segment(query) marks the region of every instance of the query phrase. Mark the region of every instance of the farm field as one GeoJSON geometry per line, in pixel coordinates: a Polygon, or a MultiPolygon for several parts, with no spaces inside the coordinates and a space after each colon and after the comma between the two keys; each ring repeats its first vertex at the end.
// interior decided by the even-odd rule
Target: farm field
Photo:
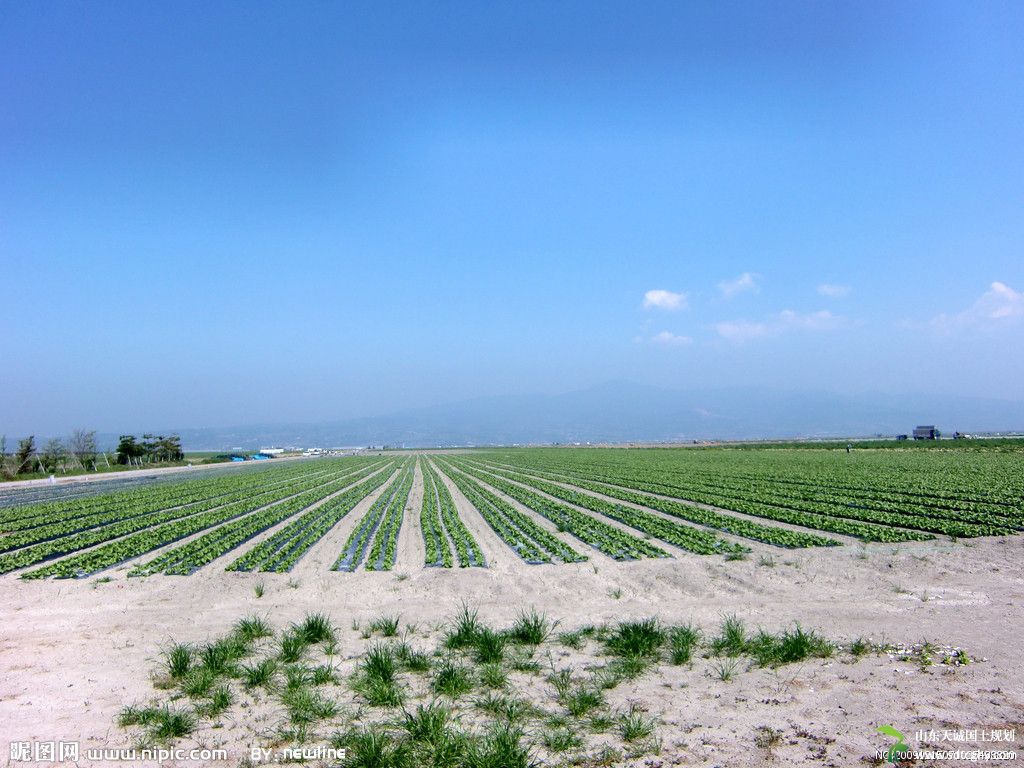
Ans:
{"type": "MultiPolygon", "coordinates": [[[[388,732],[395,715],[356,682],[375,645],[418,648],[433,658],[420,672],[402,667],[398,684],[418,706],[433,702],[432,678],[453,664],[469,671],[468,689],[445,704],[466,733],[486,733],[497,717],[476,705],[488,695],[535,698],[540,712],[517,722],[517,738],[541,764],[730,764],[852,765],[870,757],[881,741],[875,727],[890,723],[906,733],[930,723],[1024,723],[1024,685],[1012,671],[1020,651],[999,627],[1023,623],[1024,452],[1005,443],[990,449],[801,449],[711,448],[659,449],[501,449],[455,452],[384,452],[112,485],[109,491],[12,498],[0,510],[0,597],[5,627],[0,652],[12,662],[0,685],[4,739],[74,738],[87,745],[131,745],[140,729],[116,726],[123,707],[159,702],[195,714],[196,723],[174,743],[230,747],[231,757],[210,764],[240,766],[251,747],[328,744],[334,733],[388,732]],[[212,675],[204,694],[152,685],[171,642],[201,650],[247,615],[268,622],[278,639],[253,647],[255,665],[308,614],[324,614],[337,638],[328,657],[309,656],[334,670],[314,693],[338,704],[329,714],[296,724],[286,699],[246,686],[239,677],[212,675]],[[664,632],[635,675],[623,675],[607,643],[623,622],[656,617],[664,632]],[[508,647],[486,670],[471,643],[457,653],[445,645],[452,617],[468,604],[508,647]],[[781,637],[799,624],[834,650],[780,665],[758,662],[757,630],[781,637]],[[553,626],[530,654],[502,632],[534,608],[553,626]],[[584,717],[551,679],[563,671],[573,691],[608,683],[584,717]],[[748,643],[731,656],[711,642],[730,617],[745,625],[748,643]],[[692,658],[674,664],[671,638],[688,626],[700,632],[692,658]],[[212,714],[209,695],[218,686],[230,689],[231,704],[212,714]],[[579,741],[565,736],[592,719],[608,723],[579,741]],[[645,738],[623,740],[625,721],[654,728],[645,738]],[[512,681],[491,690],[483,680],[500,672],[512,681]],[[399,618],[395,634],[370,628],[399,618]]],[[[303,676],[300,658],[273,662],[283,686],[286,673],[303,676]]]]}
{"type": "Polygon", "coordinates": [[[1012,451],[867,450],[679,450],[538,449],[444,454],[394,454],[299,463],[234,474],[227,473],[115,487],[109,492],[80,495],[72,486],[56,497],[39,500],[38,490],[25,490],[25,504],[10,503],[0,511],[0,573],[17,572],[24,578],[85,577],[133,561],[130,577],[161,572],[186,575],[206,566],[287,572],[363,498],[374,495],[369,511],[356,523],[332,567],[339,571],[394,569],[401,539],[413,536],[422,541],[424,567],[487,567],[473,530],[506,546],[524,565],[694,556],[744,557],[754,552],[860,543],[890,543],[1016,535],[1024,526],[1024,481],[1019,453],[1012,451]],[[404,524],[414,484],[417,490],[416,528],[404,524]],[[272,535],[228,563],[220,562],[269,530],[272,535]],[[133,562],[160,549],[159,556],[141,564],[133,562]]]}

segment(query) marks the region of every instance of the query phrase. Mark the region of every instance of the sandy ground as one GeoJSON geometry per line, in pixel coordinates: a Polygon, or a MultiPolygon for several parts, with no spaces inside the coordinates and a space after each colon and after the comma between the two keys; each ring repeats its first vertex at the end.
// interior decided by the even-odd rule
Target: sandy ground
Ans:
{"type": "MultiPolygon", "coordinates": [[[[891,744],[874,729],[888,723],[908,734],[927,729],[1013,729],[1024,738],[1024,681],[1020,660],[1024,622],[1024,538],[988,539],[787,551],[757,545],[749,559],[734,561],[677,553],[665,560],[618,564],[591,551],[591,561],[582,564],[526,566],[504,545],[447,479],[459,510],[487,558],[489,568],[423,568],[418,512],[423,486],[418,472],[404,521],[395,572],[329,572],[346,537],[377,495],[364,500],[312,549],[291,575],[226,573],[216,563],[189,577],[124,578],[129,565],[107,574],[112,580],[23,582],[11,574],[0,579],[0,761],[7,761],[10,741],[79,741],[82,747],[130,746],[130,735],[115,725],[116,714],[127,704],[148,702],[154,694],[150,676],[170,641],[200,641],[225,632],[240,617],[259,613],[280,627],[312,610],[329,612],[340,630],[341,658],[352,658],[367,645],[351,624],[394,613],[416,626],[419,641],[433,643],[443,621],[465,601],[480,607],[481,617],[497,626],[510,624],[523,606],[534,606],[561,622],[560,630],[654,614],[667,623],[693,622],[712,632],[727,612],[773,632],[798,622],[838,641],[864,636],[880,641],[957,645],[983,661],[954,669],[937,666],[927,671],[880,654],[852,663],[846,658],[810,661],[774,670],[740,668],[732,682],[718,680],[711,659],[680,667],[666,665],[609,693],[609,703],[620,709],[636,703],[659,720],[662,753],[635,764],[734,766],[789,765],[857,766],[874,764],[874,752],[891,744]],[[757,738],[764,726],[781,732],[773,747],[757,738]],[[266,594],[258,599],[253,588],[262,581],[266,594]]],[[[224,746],[232,752],[225,765],[237,765],[271,725],[236,712],[182,745],[224,746]]],[[[80,765],[123,765],[80,760],[80,765]]],[[[980,764],[953,760],[934,765],[980,764]]]]}

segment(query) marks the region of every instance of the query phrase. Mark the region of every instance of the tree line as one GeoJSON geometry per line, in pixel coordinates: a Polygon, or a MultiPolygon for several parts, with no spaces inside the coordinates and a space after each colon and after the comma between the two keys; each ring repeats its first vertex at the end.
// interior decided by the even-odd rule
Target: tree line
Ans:
{"type": "MultiPolygon", "coordinates": [[[[68,438],[51,438],[39,450],[34,434],[19,440],[16,450],[8,452],[6,436],[0,436],[0,473],[6,479],[13,479],[20,475],[42,472],[53,473],[71,470],[98,471],[98,460],[110,466],[106,452],[100,452],[97,446],[95,430],[75,430],[68,438]]],[[[151,463],[181,461],[184,457],[179,435],[166,436],[145,433],[140,440],[133,435],[121,435],[115,458],[116,464],[138,466],[151,463]]]]}
{"type": "Polygon", "coordinates": [[[176,435],[164,436],[147,433],[139,440],[133,435],[120,435],[117,451],[117,463],[139,465],[143,463],[149,463],[173,461],[181,461],[184,457],[180,437],[176,435]]]}

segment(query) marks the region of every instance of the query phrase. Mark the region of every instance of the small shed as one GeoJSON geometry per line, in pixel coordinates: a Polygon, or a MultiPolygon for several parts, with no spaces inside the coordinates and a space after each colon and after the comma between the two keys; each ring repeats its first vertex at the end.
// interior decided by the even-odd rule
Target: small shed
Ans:
{"type": "Polygon", "coordinates": [[[926,425],[924,426],[917,426],[913,431],[913,440],[935,440],[938,436],[938,432],[934,425],[926,425]]]}

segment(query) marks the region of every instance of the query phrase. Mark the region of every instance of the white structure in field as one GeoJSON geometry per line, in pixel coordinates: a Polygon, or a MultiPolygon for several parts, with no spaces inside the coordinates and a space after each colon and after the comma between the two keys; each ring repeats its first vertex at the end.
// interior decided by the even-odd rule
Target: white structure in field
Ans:
{"type": "Polygon", "coordinates": [[[274,456],[279,455],[284,453],[284,448],[261,448],[259,451],[260,454],[268,456],[274,456]]]}

